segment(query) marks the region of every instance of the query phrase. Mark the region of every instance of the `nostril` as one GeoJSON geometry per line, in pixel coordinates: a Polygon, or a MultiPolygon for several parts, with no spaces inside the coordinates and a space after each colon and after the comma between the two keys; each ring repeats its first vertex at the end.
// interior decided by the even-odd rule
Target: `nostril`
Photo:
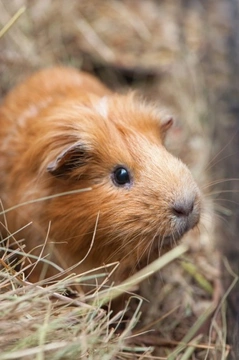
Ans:
{"type": "Polygon", "coordinates": [[[188,216],[193,212],[194,206],[194,200],[189,200],[185,201],[186,200],[182,201],[176,201],[172,208],[173,213],[178,217],[181,217],[188,216]]]}

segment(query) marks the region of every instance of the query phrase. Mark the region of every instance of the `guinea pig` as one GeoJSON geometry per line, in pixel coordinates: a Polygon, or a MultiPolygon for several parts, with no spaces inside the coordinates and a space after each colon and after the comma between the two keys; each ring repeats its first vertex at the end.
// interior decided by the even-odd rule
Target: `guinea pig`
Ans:
{"type": "MultiPolygon", "coordinates": [[[[3,238],[13,234],[16,240],[23,239],[28,253],[44,256],[65,269],[75,265],[74,273],[81,273],[114,262],[118,262],[118,267],[111,277],[115,284],[122,281],[136,270],[153,253],[162,254],[175,244],[188,231],[197,225],[200,217],[201,197],[200,192],[187,166],[167,151],[164,145],[165,136],[173,121],[171,116],[167,116],[154,105],[145,103],[132,92],[125,94],[113,93],[94,77],[86,73],[70,68],[56,67],[39,71],[21,84],[16,86],[5,98],[0,107],[0,197],[5,214],[1,218],[1,231],[3,238]]],[[[42,275],[42,262],[40,261],[31,274],[33,281],[37,281],[42,275]]],[[[45,277],[55,274],[54,266],[48,265],[45,277]]]]}

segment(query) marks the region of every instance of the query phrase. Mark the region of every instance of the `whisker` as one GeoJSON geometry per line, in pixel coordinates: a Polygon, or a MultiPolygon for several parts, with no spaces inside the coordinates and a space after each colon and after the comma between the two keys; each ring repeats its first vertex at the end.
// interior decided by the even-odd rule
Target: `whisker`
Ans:
{"type": "Polygon", "coordinates": [[[218,201],[219,202],[220,201],[227,202],[237,205],[239,205],[239,203],[233,200],[228,199],[224,198],[215,198],[211,200],[213,200],[213,204],[214,203],[218,201]]]}
{"type": "Polygon", "coordinates": [[[222,161],[233,156],[237,155],[237,152],[233,153],[226,155],[223,157],[219,159],[215,163],[208,167],[208,166],[203,170],[206,172],[210,170],[208,169],[211,169],[216,165],[222,161]]]}
{"type": "Polygon", "coordinates": [[[153,237],[149,244],[148,254],[147,259],[147,266],[150,262],[150,256],[153,246],[155,242],[155,240],[157,237],[157,231],[156,233],[153,237]]]}
{"type": "Polygon", "coordinates": [[[239,190],[219,190],[217,191],[213,191],[206,195],[211,195],[209,196],[214,195],[215,195],[223,193],[238,193],[239,191],[239,190]]]}
{"type": "Polygon", "coordinates": [[[214,214],[216,218],[220,219],[220,221],[224,222],[228,228],[230,225],[229,219],[228,221],[223,215],[222,215],[218,213],[216,213],[214,214]]]}
{"type": "Polygon", "coordinates": [[[206,168],[205,167],[205,172],[214,166],[219,162],[230,156],[234,155],[235,154],[225,156],[225,157],[220,159],[215,163],[213,165],[214,160],[216,160],[221,153],[223,153],[224,150],[231,144],[238,132],[238,129],[231,137],[230,139],[224,147],[210,160],[206,168]]]}
{"type": "Polygon", "coordinates": [[[239,181],[239,178],[222,178],[224,179],[219,179],[212,181],[209,183],[201,187],[203,191],[205,189],[206,189],[211,186],[217,185],[218,184],[227,182],[232,181],[239,181]]]}

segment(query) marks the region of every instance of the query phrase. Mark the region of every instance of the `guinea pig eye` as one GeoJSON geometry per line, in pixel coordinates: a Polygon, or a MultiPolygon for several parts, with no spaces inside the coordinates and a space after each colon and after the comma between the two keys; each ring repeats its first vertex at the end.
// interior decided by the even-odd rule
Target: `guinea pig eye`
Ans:
{"type": "Polygon", "coordinates": [[[112,179],[115,185],[120,186],[128,185],[131,183],[131,179],[130,172],[124,167],[118,166],[114,171],[112,175],[112,179]]]}

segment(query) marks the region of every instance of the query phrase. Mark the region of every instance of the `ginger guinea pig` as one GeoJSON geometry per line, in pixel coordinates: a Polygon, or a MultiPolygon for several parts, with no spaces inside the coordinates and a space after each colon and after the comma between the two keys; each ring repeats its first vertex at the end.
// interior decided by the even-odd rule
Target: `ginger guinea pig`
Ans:
{"type": "MultiPolygon", "coordinates": [[[[172,119],[162,115],[158,109],[137,99],[133,93],[122,95],[113,93],[92,76],[74,69],[58,67],[40,71],[12,90],[5,98],[0,108],[0,196],[4,209],[28,202],[29,203],[5,213],[8,230],[5,225],[5,218],[1,219],[3,237],[13,233],[16,239],[24,239],[26,250],[34,254],[40,254],[45,246],[42,256],[48,254],[48,258],[65,269],[76,264],[74,271],[80,273],[115,261],[120,263],[111,280],[117,283],[130,275],[144,259],[148,259],[155,250],[158,255],[174,245],[186,232],[198,224],[200,213],[200,192],[187,167],[181,161],[170,154],[163,145],[165,135],[172,123],[172,119]],[[43,197],[47,199],[40,201],[33,201],[43,197]],[[66,193],[75,190],[74,194],[66,193]]],[[[39,278],[42,268],[38,265],[32,274],[34,281],[39,278]]],[[[49,266],[46,272],[47,277],[54,274],[54,267],[49,266]]]]}

